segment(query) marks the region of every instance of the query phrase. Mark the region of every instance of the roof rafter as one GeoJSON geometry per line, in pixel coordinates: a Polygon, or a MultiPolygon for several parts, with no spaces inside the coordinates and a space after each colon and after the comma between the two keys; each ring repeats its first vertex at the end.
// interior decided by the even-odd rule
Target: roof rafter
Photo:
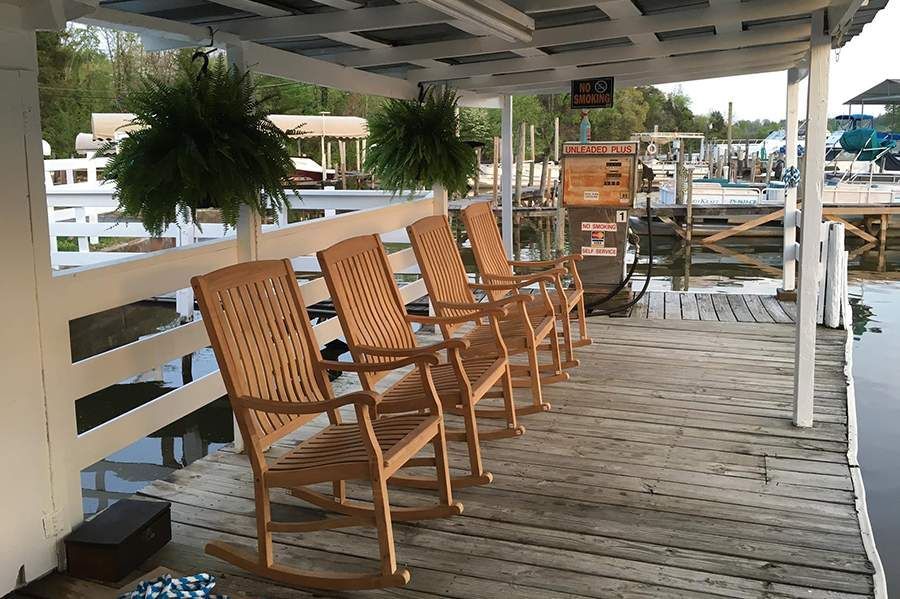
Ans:
{"type": "Polygon", "coordinates": [[[413,26],[447,22],[447,16],[438,11],[414,4],[401,4],[401,5],[337,11],[328,13],[296,15],[269,18],[251,19],[217,22],[217,28],[235,34],[246,40],[273,40],[299,37],[381,29],[401,26],[413,26]]]}
{"type": "Polygon", "coordinates": [[[704,37],[684,38],[647,45],[638,45],[568,52],[554,55],[543,55],[526,59],[511,59],[451,66],[442,65],[437,68],[417,70],[408,74],[408,79],[414,82],[443,80],[492,74],[497,72],[508,73],[579,65],[595,61],[610,63],[617,61],[661,57],[675,54],[728,49],[803,40],[809,38],[810,23],[787,23],[779,25],[737,33],[704,37]]]}
{"type": "Polygon", "coordinates": [[[362,67],[396,63],[428,58],[436,59],[456,56],[466,56],[507,51],[525,47],[541,47],[570,43],[594,41],[682,28],[710,25],[729,20],[739,21],[767,18],[779,18],[813,11],[828,5],[829,0],[794,0],[787,2],[780,0],[757,0],[743,3],[735,7],[725,6],[683,10],[671,13],[635,16],[609,21],[595,22],[536,30],[531,43],[512,43],[488,37],[428,43],[383,49],[338,53],[324,57],[346,66],[362,67]]]}
{"type": "Polygon", "coordinates": [[[562,82],[574,79],[607,76],[621,76],[628,77],[639,76],[643,73],[664,72],[676,74],[680,71],[695,68],[699,66],[709,68],[717,66],[740,65],[753,60],[762,60],[771,62],[805,52],[809,46],[809,42],[794,42],[773,46],[767,46],[744,49],[738,49],[702,54],[702,60],[696,55],[658,58],[596,66],[562,68],[542,71],[504,75],[493,75],[455,83],[467,89],[482,90],[500,87],[523,86],[553,82],[562,82]]]}

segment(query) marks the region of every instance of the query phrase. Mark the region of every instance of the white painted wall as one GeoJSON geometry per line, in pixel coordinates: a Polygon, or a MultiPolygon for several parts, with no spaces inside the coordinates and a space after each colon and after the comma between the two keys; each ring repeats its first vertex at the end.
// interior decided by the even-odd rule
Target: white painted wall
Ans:
{"type": "Polygon", "coordinates": [[[27,159],[41,161],[40,137],[34,138],[34,128],[28,125],[38,118],[34,53],[34,35],[30,33],[11,33],[0,30],[0,163],[5,166],[0,172],[0,255],[4,255],[3,283],[0,287],[0,311],[4,321],[0,331],[0,467],[5,487],[0,504],[0,595],[7,593],[21,580],[31,580],[53,569],[57,564],[54,540],[45,538],[42,517],[53,511],[50,468],[37,297],[37,280],[31,221],[31,202],[44,202],[42,175],[35,183],[37,188],[30,188],[28,173],[36,171],[27,159]]]}

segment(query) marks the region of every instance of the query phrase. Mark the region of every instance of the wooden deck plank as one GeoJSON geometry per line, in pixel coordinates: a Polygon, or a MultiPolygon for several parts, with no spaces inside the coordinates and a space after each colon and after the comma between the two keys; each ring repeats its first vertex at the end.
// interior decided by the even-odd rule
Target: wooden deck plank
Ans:
{"type": "Polygon", "coordinates": [[[739,294],[727,294],[725,297],[731,307],[737,321],[740,322],[757,322],[747,305],[746,296],[739,294]]]}
{"type": "Polygon", "coordinates": [[[684,320],[700,320],[700,316],[699,307],[696,295],[691,293],[681,294],[682,316],[684,320]]]}
{"type": "Polygon", "coordinates": [[[681,299],[679,294],[675,292],[665,292],[664,299],[665,319],[681,320],[682,318],[681,299]]]}
{"type": "Polygon", "coordinates": [[[647,292],[649,296],[648,305],[648,310],[647,319],[665,319],[664,292],[654,291],[647,292]]]}
{"type": "MultiPolygon", "coordinates": [[[[453,490],[466,509],[461,517],[395,525],[398,560],[412,570],[412,581],[406,588],[367,592],[366,597],[547,598],[616,596],[631,599],[699,597],[860,599],[873,596],[873,569],[861,540],[847,453],[847,399],[843,370],[844,332],[821,329],[817,344],[816,425],[804,430],[791,425],[793,334],[789,313],[774,297],[731,303],[726,295],[650,292],[642,316],[629,319],[589,318],[589,334],[602,342],[576,350],[583,366],[570,370],[571,380],[543,389],[553,411],[521,418],[528,430],[520,439],[483,442],[483,458],[495,481],[488,486],[453,490]]],[[[148,486],[141,495],[171,501],[174,538],[152,561],[184,572],[206,571],[223,576],[223,588],[234,595],[297,599],[314,595],[257,579],[201,552],[206,542],[219,537],[245,546],[255,542],[252,474],[246,456],[224,449],[148,486]]],[[[377,551],[373,529],[361,527],[305,534],[275,534],[276,558],[298,567],[372,568],[377,551]]],[[[320,517],[321,512],[279,490],[272,491],[273,510],[279,520],[320,517]]],[[[395,505],[410,506],[435,501],[431,492],[391,487],[388,494],[395,505]]],[[[269,449],[270,459],[278,456],[325,424],[319,419],[269,449]]],[[[467,458],[463,444],[450,443],[452,468],[466,468],[467,458]]],[[[364,501],[369,491],[363,484],[348,484],[348,496],[364,501]]],[[[355,377],[343,377],[334,383],[341,393],[355,388],[355,377]]],[[[51,595],[26,589],[22,596],[45,599],[51,595]]],[[[352,597],[359,594],[327,592],[327,596],[352,597]]],[[[448,426],[456,426],[456,417],[448,416],[448,426]]]]}
{"type": "Polygon", "coordinates": [[[750,311],[756,322],[761,322],[770,323],[775,322],[773,318],[767,311],[762,302],[762,296],[751,294],[747,294],[743,296],[750,311]]]}
{"type": "Polygon", "coordinates": [[[735,315],[726,295],[724,294],[712,294],[711,298],[719,321],[726,322],[735,322],[738,320],[735,315]]]}
{"type": "Polygon", "coordinates": [[[793,318],[787,314],[779,301],[775,297],[769,296],[764,296],[762,299],[762,303],[770,315],[776,323],[793,323],[793,318]]]}
{"type": "Polygon", "coordinates": [[[695,294],[697,300],[700,319],[706,321],[715,321],[719,320],[713,304],[711,294],[701,293],[695,294]]]}

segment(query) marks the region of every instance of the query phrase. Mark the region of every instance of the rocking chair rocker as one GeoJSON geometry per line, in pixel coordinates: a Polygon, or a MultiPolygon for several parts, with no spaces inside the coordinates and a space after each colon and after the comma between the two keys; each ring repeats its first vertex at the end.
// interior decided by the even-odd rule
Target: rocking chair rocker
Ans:
{"type": "Polygon", "coordinates": [[[325,589],[367,589],[405,585],[410,579],[409,571],[397,566],[391,522],[450,516],[462,513],[462,505],[452,499],[441,406],[430,371],[439,359],[425,349],[400,358],[365,364],[323,361],[289,259],[240,263],[191,280],[254,474],[258,547],[257,553],[220,541],[211,541],[205,552],[253,573],[288,585],[325,589]],[[303,571],[274,561],[272,533],[295,533],[371,524],[377,528],[381,571],[374,573],[303,571]],[[334,397],[326,371],[382,372],[414,364],[420,384],[418,395],[421,412],[392,416],[378,414],[383,398],[370,390],[334,397]],[[436,505],[390,509],[386,484],[401,467],[434,465],[439,499],[436,505]],[[312,521],[290,522],[272,520],[269,494],[271,488],[286,488],[307,501],[341,516],[312,521]],[[272,463],[267,463],[263,452],[267,447],[321,414],[327,413],[330,424],[272,463]],[[347,501],[345,480],[370,480],[372,504],[347,501]],[[322,482],[332,482],[333,497],[303,487],[322,482]],[[342,422],[339,407],[354,406],[357,422],[342,422]],[[414,458],[428,444],[432,445],[435,458],[414,458]]]}

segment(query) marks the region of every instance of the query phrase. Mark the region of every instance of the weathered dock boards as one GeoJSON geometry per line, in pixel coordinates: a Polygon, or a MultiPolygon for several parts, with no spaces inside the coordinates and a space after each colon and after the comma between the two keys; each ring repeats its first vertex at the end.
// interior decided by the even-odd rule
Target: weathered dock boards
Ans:
{"type": "MultiPolygon", "coordinates": [[[[601,597],[638,598],[780,598],[855,599],[873,596],[873,570],[862,541],[848,459],[846,379],[843,374],[845,331],[819,329],[815,427],[801,430],[791,425],[793,327],[780,324],[692,320],[588,319],[595,345],[578,350],[583,366],[572,371],[571,381],[546,387],[545,398],[554,405],[551,413],[522,418],[528,430],[522,438],[484,443],[484,460],[496,479],[487,487],[458,490],[455,497],[465,503],[464,515],[451,519],[395,525],[398,557],[413,573],[408,588],[346,595],[372,597],[538,598],[601,597]]],[[[165,565],[185,574],[204,570],[220,576],[221,590],[235,596],[289,598],[336,595],[298,591],[257,579],[203,553],[203,544],[214,537],[251,545],[255,536],[250,468],[244,456],[223,450],[145,488],[140,495],[173,502],[174,540],[146,566],[165,565]]],[[[300,535],[276,535],[276,555],[304,567],[311,564],[373,567],[377,550],[371,529],[359,528],[300,535]]],[[[57,575],[23,592],[28,597],[94,597],[83,584],[57,575]]],[[[274,493],[276,518],[318,513],[283,492],[274,493]]],[[[420,501],[423,492],[392,489],[390,498],[400,505],[420,501]]],[[[452,461],[463,467],[464,455],[454,443],[452,461]]],[[[280,444],[269,452],[274,456],[286,451],[280,444]]],[[[697,312],[710,311],[697,297],[697,312]]],[[[358,486],[350,494],[366,496],[358,486]]]]}
{"type": "Polygon", "coordinates": [[[795,303],[779,301],[775,296],[747,294],[698,293],[667,291],[648,291],[634,307],[630,316],[639,319],[692,320],[758,323],[793,323],[796,312],[795,303]]]}

